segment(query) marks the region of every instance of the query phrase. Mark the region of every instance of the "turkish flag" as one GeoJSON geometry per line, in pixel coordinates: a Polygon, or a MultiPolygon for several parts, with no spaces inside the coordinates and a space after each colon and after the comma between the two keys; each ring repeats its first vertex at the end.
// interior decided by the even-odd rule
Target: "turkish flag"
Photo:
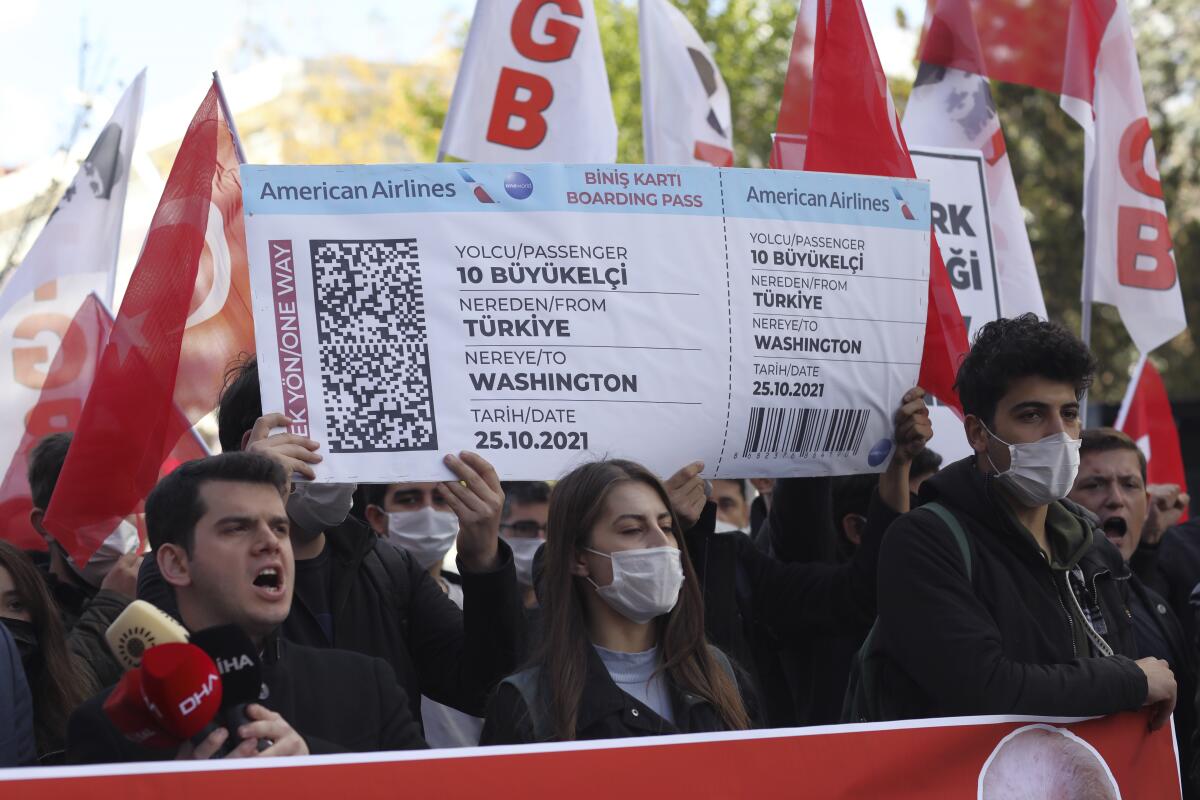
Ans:
{"type": "Polygon", "coordinates": [[[45,519],[45,527],[78,563],[85,562],[121,519],[134,512],[159,478],[159,469],[190,425],[176,410],[175,393],[181,364],[187,365],[181,356],[199,268],[210,223],[222,121],[215,83],[201,104],[184,137],[103,354],[45,519]]]}
{"type": "MultiPolygon", "coordinates": [[[[1178,432],[1163,380],[1157,369],[1143,356],[1137,364],[1114,426],[1135,441],[1147,460],[1147,484],[1175,484],[1186,492],[1186,477],[1178,432]]],[[[1181,519],[1187,519],[1187,509],[1181,519]]]]}
{"type": "MultiPolygon", "coordinates": [[[[47,380],[37,402],[26,417],[23,434],[0,484],[0,538],[26,550],[45,550],[46,543],[33,527],[30,518],[33,502],[27,475],[29,456],[41,437],[54,433],[75,431],[113,324],[110,313],[96,294],[88,295],[66,329],[59,349],[47,373],[47,380]]],[[[163,464],[159,473],[164,474],[182,462],[208,455],[208,450],[196,436],[190,435],[182,438],[163,464]]]]}
{"type": "Polygon", "coordinates": [[[237,152],[229,125],[223,120],[217,127],[216,158],[212,176],[212,189],[203,246],[188,312],[175,391],[175,402],[193,424],[215,408],[227,368],[238,356],[255,351],[252,310],[244,225],[242,189],[237,152]]]}
{"type": "MultiPolygon", "coordinates": [[[[817,6],[809,124],[802,168],[809,171],[915,178],[915,172],[861,2],[857,0],[820,0],[817,6]]],[[[954,387],[958,367],[968,350],[965,326],[931,226],[930,272],[926,329],[919,382],[926,391],[961,413],[961,405],[954,387]]],[[[778,149],[784,169],[801,167],[787,161],[787,150],[778,149]]],[[[790,68],[784,96],[792,89],[790,68]]],[[[789,129],[786,133],[796,136],[799,132],[789,129]]],[[[798,81],[804,76],[797,67],[798,81]]],[[[803,8],[799,25],[804,23],[803,8]]],[[[794,43],[803,39],[798,33],[794,43]]]]}

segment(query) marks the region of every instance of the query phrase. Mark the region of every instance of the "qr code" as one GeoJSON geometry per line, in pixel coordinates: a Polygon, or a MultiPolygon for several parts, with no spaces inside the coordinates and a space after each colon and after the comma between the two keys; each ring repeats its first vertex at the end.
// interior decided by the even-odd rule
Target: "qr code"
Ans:
{"type": "Polygon", "coordinates": [[[310,240],[310,244],[328,445],[332,452],[395,452],[437,450],[437,439],[423,298],[416,238],[376,240],[310,240]]]}

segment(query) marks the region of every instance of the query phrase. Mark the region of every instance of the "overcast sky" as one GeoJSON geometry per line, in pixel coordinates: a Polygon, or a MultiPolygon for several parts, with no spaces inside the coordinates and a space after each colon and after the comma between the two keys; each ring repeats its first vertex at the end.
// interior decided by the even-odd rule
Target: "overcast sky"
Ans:
{"type": "MultiPolygon", "coordinates": [[[[85,60],[87,87],[100,93],[109,109],[138,70],[148,66],[146,109],[147,114],[172,99],[191,92],[199,104],[213,69],[232,70],[231,47],[243,30],[256,30],[260,39],[286,55],[311,57],[348,53],[371,60],[410,61],[421,57],[434,47],[439,35],[453,31],[470,16],[473,0],[290,0],[213,0],[188,4],[151,0],[0,0],[0,165],[12,167],[53,153],[69,135],[79,93],[80,42],[86,38],[90,46],[85,60]]],[[[910,74],[916,33],[897,29],[894,10],[903,6],[912,27],[920,24],[924,0],[864,0],[885,68],[892,73],[910,74]]]]}

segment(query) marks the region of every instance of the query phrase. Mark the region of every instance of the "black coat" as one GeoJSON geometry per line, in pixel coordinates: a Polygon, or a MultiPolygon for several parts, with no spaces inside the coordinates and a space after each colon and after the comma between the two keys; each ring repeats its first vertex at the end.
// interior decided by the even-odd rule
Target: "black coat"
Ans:
{"type": "Polygon", "coordinates": [[[1066,574],[1050,566],[1031,534],[1012,523],[991,482],[975,468],[972,458],[948,466],[921,486],[922,501],[937,500],[956,514],[967,533],[972,551],[972,578],[966,577],[963,557],[951,533],[937,516],[919,509],[900,517],[887,531],[880,556],[878,633],[883,659],[880,676],[889,715],[903,718],[987,714],[1086,716],[1140,708],[1147,695],[1147,679],[1134,661],[1137,651],[1127,602],[1129,573],[1115,547],[1080,515],[1079,550],[1073,555],[1097,599],[1108,628],[1105,639],[1117,655],[1105,658],[1076,653],[1076,624],[1058,590],[1066,574]]]}
{"type": "MultiPolygon", "coordinates": [[[[841,722],[843,702],[853,659],[863,644],[873,621],[873,617],[847,614],[845,624],[834,630],[815,631],[801,641],[780,642],[778,657],[793,707],[795,725],[823,725],[841,722]]],[[[774,550],[778,559],[791,562],[832,561],[838,535],[834,526],[832,510],[815,516],[811,506],[790,501],[791,486],[811,479],[786,479],[777,481],[776,492],[780,501],[772,510],[769,524],[774,550]]],[[[871,494],[863,537],[873,543],[879,543],[887,529],[899,515],[881,499],[877,489],[871,494]]],[[[831,485],[823,504],[831,504],[831,485]]]]}
{"type": "MultiPolygon", "coordinates": [[[[382,658],[390,664],[408,697],[424,696],[478,717],[483,714],[489,694],[498,681],[515,670],[522,637],[522,605],[510,548],[500,539],[500,567],[488,573],[463,573],[464,608],[460,610],[409,554],[382,541],[365,524],[352,517],[325,537],[332,560],[330,608],[333,617],[334,647],[382,658]]],[[[298,592],[282,629],[284,638],[313,647],[331,646],[319,624],[298,592]]],[[[138,587],[139,597],[161,606],[172,603],[157,570],[144,564],[138,587]]],[[[419,717],[419,704],[414,704],[413,713],[419,717]]]]}
{"type": "MultiPolygon", "coordinates": [[[[791,663],[779,661],[781,651],[811,653],[821,667],[834,642],[844,636],[862,638],[875,616],[875,579],[880,540],[893,515],[876,516],[877,524],[866,531],[860,551],[849,563],[839,564],[819,560],[825,549],[819,544],[805,543],[802,536],[786,536],[793,549],[783,548],[796,562],[788,564],[759,550],[748,536],[734,533],[714,534],[715,504],[708,503],[698,523],[685,534],[689,553],[700,579],[705,606],[706,633],[709,640],[751,673],[763,707],[764,724],[777,727],[808,723],[808,719],[798,717],[790,684],[803,683],[806,710],[810,709],[814,682],[837,695],[828,701],[839,710],[846,677],[833,678],[828,670],[798,674],[791,663]]],[[[764,527],[775,542],[774,529],[823,530],[831,524],[828,479],[791,479],[777,481],[770,516],[764,527]]]]}
{"type": "Polygon", "coordinates": [[[1194,610],[1189,603],[1189,599],[1200,578],[1200,518],[1194,518],[1168,529],[1156,546],[1141,545],[1131,558],[1130,565],[1148,587],[1165,598],[1182,626],[1184,635],[1189,643],[1195,644],[1197,631],[1194,610]]]}
{"type": "MultiPolygon", "coordinates": [[[[333,649],[318,650],[276,639],[268,645],[263,661],[263,681],[269,692],[260,704],[280,714],[305,741],[311,754],[425,748],[407,696],[397,684],[393,670],[382,660],[333,649]]],[[[67,734],[67,761],[76,764],[164,760],[173,758],[176,751],[148,749],[125,739],[105,716],[102,706],[111,688],[85,702],[70,718],[67,734]]]]}
{"type": "MultiPolygon", "coordinates": [[[[677,688],[666,677],[675,721],[674,725],[623,690],[613,681],[599,656],[592,647],[588,647],[586,677],[577,717],[576,740],[588,740],[685,733],[713,732],[727,730],[715,707],[702,698],[677,688]]],[[[479,744],[488,745],[532,743],[537,741],[527,706],[519,691],[507,683],[501,683],[489,705],[479,744]]],[[[738,681],[743,697],[747,697],[740,674],[738,681]]],[[[753,716],[754,710],[751,706],[747,711],[753,716]]]]}
{"type": "Polygon", "coordinates": [[[1196,708],[1191,700],[1195,697],[1196,685],[1195,656],[1181,625],[1163,597],[1148,587],[1136,574],[1130,578],[1130,609],[1134,616],[1135,631],[1138,647],[1138,657],[1155,657],[1167,661],[1175,676],[1178,688],[1178,698],[1174,714],[1175,728],[1184,784],[1184,797],[1189,800],[1197,796],[1196,783],[1190,773],[1194,757],[1193,737],[1196,729],[1196,708]],[[1153,628],[1148,637],[1142,633],[1148,628],[1153,628]]]}

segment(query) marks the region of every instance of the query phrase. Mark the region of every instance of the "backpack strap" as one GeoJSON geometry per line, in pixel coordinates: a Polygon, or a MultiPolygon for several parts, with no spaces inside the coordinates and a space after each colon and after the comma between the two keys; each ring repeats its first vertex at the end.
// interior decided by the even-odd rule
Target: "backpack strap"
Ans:
{"type": "Polygon", "coordinates": [[[544,706],[540,701],[539,677],[541,672],[536,666],[521,671],[507,677],[500,681],[500,685],[508,685],[516,690],[524,702],[533,731],[535,742],[549,741],[552,737],[549,726],[549,721],[546,717],[544,706]]]}
{"type": "Polygon", "coordinates": [[[973,566],[970,543],[967,535],[957,516],[941,503],[934,501],[920,507],[927,509],[941,519],[953,536],[963,559],[967,578],[969,582],[973,581],[973,566]]]}

